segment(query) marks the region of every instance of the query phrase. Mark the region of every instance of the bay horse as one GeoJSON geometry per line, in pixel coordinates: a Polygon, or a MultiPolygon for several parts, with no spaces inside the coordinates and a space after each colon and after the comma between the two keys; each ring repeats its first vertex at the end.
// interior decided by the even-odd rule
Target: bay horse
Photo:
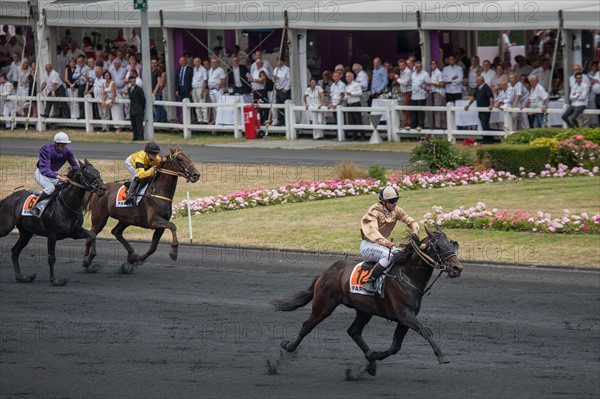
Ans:
{"type": "Polygon", "coordinates": [[[55,251],[56,241],[67,238],[80,239],[85,237],[93,249],[86,256],[84,263],[90,264],[96,255],[96,234],[83,228],[83,200],[86,192],[91,192],[100,197],[104,195],[105,187],[99,172],[85,159],[84,164],[79,160],[80,169],[72,170],[68,173],[69,183],[59,185],[49,203],[39,219],[33,216],[22,216],[22,212],[31,194],[29,190],[18,190],[0,201],[0,237],[6,236],[16,226],[19,231],[19,239],[10,251],[16,280],[22,283],[30,283],[35,280],[36,274],[28,275],[23,275],[20,270],[19,257],[22,250],[26,247],[33,235],[47,236],[48,262],[50,270],[49,280],[53,286],[63,286],[67,283],[67,279],[56,279],[54,273],[54,265],[56,260],[55,251]]]}
{"type": "MultiPolygon", "coordinates": [[[[332,314],[335,308],[341,304],[356,310],[356,317],[347,332],[364,353],[368,363],[366,370],[371,376],[376,374],[376,361],[384,359],[398,352],[409,329],[414,330],[429,342],[440,364],[448,362],[438,345],[434,342],[431,330],[423,325],[417,317],[420,310],[422,298],[434,269],[441,269],[440,274],[445,271],[450,278],[459,277],[462,271],[462,266],[457,256],[458,244],[450,239],[439,229],[433,232],[426,230],[428,236],[421,241],[417,235],[410,235],[408,243],[404,245],[404,249],[393,254],[386,276],[382,299],[351,292],[350,281],[357,262],[349,260],[337,261],[313,280],[311,286],[305,291],[301,291],[286,299],[272,301],[275,308],[281,311],[293,311],[313,301],[311,314],[303,324],[296,338],[291,341],[285,340],[280,344],[287,352],[293,352],[304,338],[322,321],[332,314]],[[391,346],[387,350],[379,352],[371,350],[362,337],[362,331],[374,315],[397,322],[391,346]]],[[[372,271],[359,275],[360,282],[366,282],[372,271]]]]}
{"type": "MultiPolygon", "coordinates": [[[[178,243],[175,225],[170,221],[172,213],[172,202],[176,189],[178,178],[183,177],[188,181],[195,183],[199,180],[200,175],[189,157],[182,152],[178,145],[175,149],[169,147],[170,154],[163,156],[136,210],[132,207],[117,207],[117,196],[122,184],[115,182],[107,184],[107,194],[102,197],[90,193],[85,199],[86,207],[91,213],[91,231],[96,234],[100,233],[105,226],[109,217],[116,218],[118,222],[111,232],[125,248],[128,254],[127,259],[128,267],[122,266],[119,271],[126,273],[131,273],[135,264],[143,261],[156,251],[158,243],[166,228],[172,232],[173,238],[169,255],[172,260],[177,260],[178,243]],[[123,236],[124,229],[132,225],[154,230],[151,245],[148,251],[140,256],[136,254],[133,248],[123,236]]],[[[88,254],[92,241],[87,239],[84,254],[88,254]]]]}

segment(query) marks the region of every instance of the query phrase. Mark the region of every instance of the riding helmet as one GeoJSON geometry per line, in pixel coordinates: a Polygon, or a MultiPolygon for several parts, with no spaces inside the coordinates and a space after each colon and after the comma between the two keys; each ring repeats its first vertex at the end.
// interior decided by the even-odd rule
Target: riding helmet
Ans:
{"type": "Polygon", "coordinates": [[[392,200],[396,200],[399,198],[399,194],[397,190],[393,187],[392,186],[388,186],[381,190],[381,191],[379,195],[379,199],[380,201],[384,201],[386,202],[392,200]]]}
{"type": "Polygon", "coordinates": [[[160,148],[157,143],[153,142],[148,142],[145,147],[145,151],[148,153],[152,153],[156,154],[160,153],[160,148]]]}
{"type": "Polygon", "coordinates": [[[54,142],[58,144],[67,144],[71,143],[67,134],[63,132],[58,132],[54,137],[54,142]]]}

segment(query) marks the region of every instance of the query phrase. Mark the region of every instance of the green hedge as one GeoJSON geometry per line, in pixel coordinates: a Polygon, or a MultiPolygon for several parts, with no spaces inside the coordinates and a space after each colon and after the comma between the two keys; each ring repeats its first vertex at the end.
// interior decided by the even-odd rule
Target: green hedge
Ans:
{"type": "Polygon", "coordinates": [[[560,141],[565,140],[575,135],[582,135],[585,139],[600,145],[600,128],[579,128],[575,129],[553,128],[539,128],[535,129],[527,129],[516,132],[505,138],[502,142],[506,144],[528,144],[532,141],[538,138],[556,138],[560,141]]]}
{"type": "Polygon", "coordinates": [[[519,145],[507,145],[501,144],[494,146],[487,146],[477,150],[477,162],[487,168],[493,168],[499,171],[508,171],[518,176],[520,173],[520,167],[524,168],[526,172],[533,172],[538,173],[544,169],[550,158],[550,148],[543,146],[519,145]]]}

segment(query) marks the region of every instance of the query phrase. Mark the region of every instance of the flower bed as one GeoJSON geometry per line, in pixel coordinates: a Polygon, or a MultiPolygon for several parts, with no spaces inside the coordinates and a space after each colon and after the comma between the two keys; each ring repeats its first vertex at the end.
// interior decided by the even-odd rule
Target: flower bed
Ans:
{"type": "MultiPolygon", "coordinates": [[[[381,189],[385,184],[379,180],[367,179],[359,179],[353,180],[329,180],[316,182],[305,180],[271,189],[260,189],[246,190],[231,194],[226,194],[195,199],[190,201],[192,214],[196,215],[207,213],[297,202],[312,201],[350,196],[378,194],[381,189]]],[[[492,169],[480,172],[476,171],[474,167],[463,167],[450,171],[442,169],[437,173],[424,172],[402,176],[394,176],[389,178],[386,184],[392,186],[401,191],[438,188],[472,184],[485,184],[489,183],[541,177],[594,176],[598,174],[598,167],[590,171],[583,168],[569,168],[563,165],[556,168],[547,165],[545,170],[538,175],[534,173],[527,173],[522,172],[520,178],[508,172],[496,171],[492,169]]],[[[179,205],[173,204],[173,217],[187,216],[187,201],[183,200],[179,205]]]]}
{"type": "Polygon", "coordinates": [[[549,213],[539,212],[532,216],[521,210],[514,211],[494,209],[487,211],[484,202],[478,202],[475,207],[455,209],[446,213],[441,206],[432,206],[432,212],[424,214],[420,223],[426,225],[435,225],[447,228],[459,228],[480,229],[498,231],[520,231],[573,234],[600,234],[600,213],[590,217],[587,213],[571,214],[569,210],[565,209],[561,217],[552,217],[549,213]]]}

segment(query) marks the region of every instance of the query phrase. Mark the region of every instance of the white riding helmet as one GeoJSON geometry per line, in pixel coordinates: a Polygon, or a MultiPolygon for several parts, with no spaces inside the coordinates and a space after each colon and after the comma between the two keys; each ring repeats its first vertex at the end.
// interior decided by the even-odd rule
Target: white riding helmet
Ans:
{"type": "Polygon", "coordinates": [[[399,194],[397,190],[393,187],[391,186],[387,186],[380,192],[379,197],[380,201],[384,201],[386,202],[396,200],[399,198],[399,194]]]}
{"type": "Polygon", "coordinates": [[[54,142],[58,144],[67,144],[71,143],[67,134],[63,132],[58,132],[54,137],[54,142]]]}

